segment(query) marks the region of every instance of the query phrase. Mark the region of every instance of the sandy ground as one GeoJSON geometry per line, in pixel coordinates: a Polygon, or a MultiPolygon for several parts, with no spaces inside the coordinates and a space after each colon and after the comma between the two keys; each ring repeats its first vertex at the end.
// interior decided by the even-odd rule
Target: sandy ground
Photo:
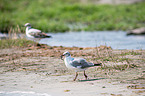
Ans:
{"type": "Polygon", "coordinates": [[[97,48],[79,48],[49,47],[43,46],[35,47],[31,46],[33,47],[23,48],[1,49],[0,58],[0,96],[2,92],[26,92],[31,93],[35,92],[39,96],[40,93],[43,96],[99,96],[145,96],[145,50],[113,50],[109,47],[104,46],[96,49],[97,48]],[[87,70],[86,72],[89,78],[87,81],[80,71],[77,81],[72,81],[75,75],[73,70],[69,70],[65,67],[64,62],[60,59],[60,55],[67,50],[71,52],[70,53],[74,55],[72,56],[82,57],[92,62],[103,63],[103,65],[114,66],[111,64],[119,64],[117,65],[127,64],[127,62],[123,61],[116,62],[120,59],[114,62],[101,59],[91,59],[98,56],[102,57],[108,54],[107,56],[118,56],[116,54],[121,54],[124,52],[134,52],[134,54],[127,54],[123,56],[119,55],[118,57],[123,58],[128,58],[132,60],[128,61],[132,64],[132,67],[128,67],[124,69],[120,70],[113,67],[94,67],[87,70]]]}

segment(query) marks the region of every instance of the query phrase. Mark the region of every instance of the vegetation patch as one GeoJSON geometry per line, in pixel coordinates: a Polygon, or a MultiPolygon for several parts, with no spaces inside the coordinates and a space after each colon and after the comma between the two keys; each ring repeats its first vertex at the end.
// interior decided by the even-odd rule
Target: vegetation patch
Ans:
{"type": "Polygon", "coordinates": [[[139,27],[143,27],[145,22],[145,15],[144,17],[145,11],[145,2],[127,5],[99,5],[90,3],[86,4],[82,4],[77,0],[29,0],[0,0],[0,32],[4,31],[4,32],[8,31],[11,27],[16,29],[17,25],[19,25],[22,32],[24,32],[25,28],[23,27],[25,23],[31,23],[33,27],[37,28],[45,32],[57,32],[74,31],[78,31],[82,30],[86,31],[107,30],[127,30],[139,27]]]}
{"type": "Polygon", "coordinates": [[[29,40],[23,39],[7,39],[5,40],[0,40],[0,49],[10,48],[15,47],[26,47],[33,44],[37,44],[34,42],[29,40]]]}

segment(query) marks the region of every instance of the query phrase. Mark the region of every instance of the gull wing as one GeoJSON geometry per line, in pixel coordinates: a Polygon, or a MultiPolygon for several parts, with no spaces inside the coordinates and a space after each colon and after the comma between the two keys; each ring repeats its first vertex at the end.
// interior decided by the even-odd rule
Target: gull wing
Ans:
{"type": "Polygon", "coordinates": [[[45,34],[47,33],[29,33],[30,35],[35,37],[36,38],[50,38],[52,36],[45,34]]]}
{"type": "Polygon", "coordinates": [[[87,62],[85,59],[81,58],[74,58],[74,60],[70,62],[71,65],[77,68],[78,67],[83,68],[85,68],[90,67],[95,65],[92,63],[87,62]]]}
{"type": "Polygon", "coordinates": [[[35,37],[36,38],[50,38],[51,36],[46,34],[46,33],[40,31],[42,30],[34,29],[30,29],[29,32],[30,35],[35,37]]]}
{"type": "Polygon", "coordinates": [[[29,33],[41,33],[41,30],[31,28],[30,30],[29,28],[29,33]]]}

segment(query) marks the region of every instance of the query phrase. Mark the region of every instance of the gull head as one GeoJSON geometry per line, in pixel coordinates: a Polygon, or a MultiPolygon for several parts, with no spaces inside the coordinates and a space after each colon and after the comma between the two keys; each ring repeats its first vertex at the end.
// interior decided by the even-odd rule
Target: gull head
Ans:
{"type": "Polygon", "coordinates": [[[62,54],[64,55],[61,55],[61,59],[63,60],[63,56],[68,57],[72,55],[67,51],[62,54]]]}
{"type": "Polygon", "coordinates": [[[30,23],[26,23],[25,26],[27,27],[31,27],[31,24],[30,23]]]}

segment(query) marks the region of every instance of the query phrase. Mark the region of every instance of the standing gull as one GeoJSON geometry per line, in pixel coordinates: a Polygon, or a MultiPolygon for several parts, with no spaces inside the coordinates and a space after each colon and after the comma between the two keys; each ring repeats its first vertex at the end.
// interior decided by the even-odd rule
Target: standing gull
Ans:
{"type": "Polygon", "coordinates": [[[41,32],[41,30],[36,29],[32,28],[30,23],[27,23],[25,24],[26,28],[26,36],[32,38],[50,38],[52,36],[45,34],[47,33],[41,32]]]}
{"type": "Polygon", "coordinates": [[[66,67],[71,69],[75,69],[76,75],[74,79],[74,81],[75,81],[78,75],[78,72],[83,71],[84,71],[84,75],[87,80],[87,76],[88,77],[85,73],[85,70],[90,67],[97,66],[101,66],[101,62],[100,64],[94,64],[86,61],[85,59],[81,58],[72,58],[70,53],[68,52],[64,52],[62,56],[61,54],[61,60],[63,56],[65,56],[64,60],[66,67]]]}

